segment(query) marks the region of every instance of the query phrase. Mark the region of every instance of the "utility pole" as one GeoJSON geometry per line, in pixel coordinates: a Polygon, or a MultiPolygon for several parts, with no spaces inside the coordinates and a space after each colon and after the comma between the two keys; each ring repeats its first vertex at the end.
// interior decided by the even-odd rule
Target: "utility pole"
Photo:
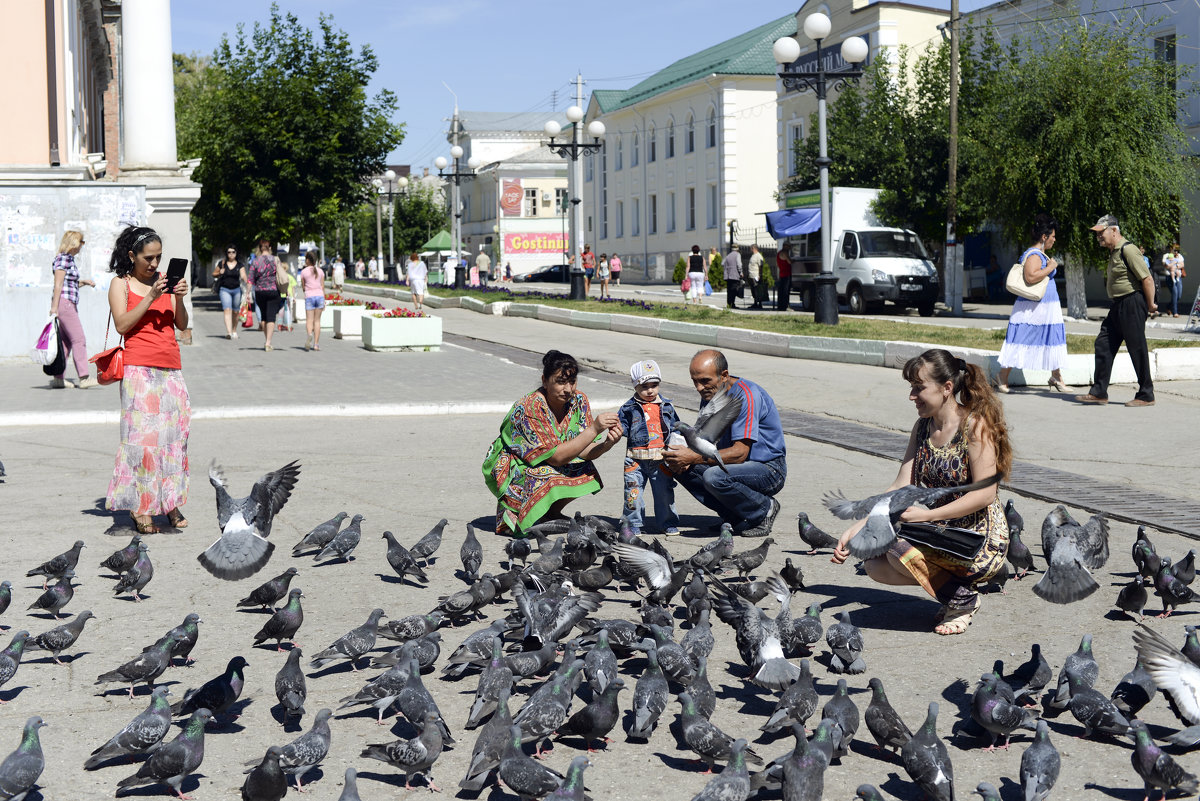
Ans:
{"type": "Polygon", "coordinates": [[[959,66],[959,0],[951,0],[950,21],[949,112],[948,173],[948,196],[946,242],[944,264],[944,276],[950,296],[948,300],[954,315],[962,315],[962,246],[957,242],[956,201],[957,177],[959,66]]]}

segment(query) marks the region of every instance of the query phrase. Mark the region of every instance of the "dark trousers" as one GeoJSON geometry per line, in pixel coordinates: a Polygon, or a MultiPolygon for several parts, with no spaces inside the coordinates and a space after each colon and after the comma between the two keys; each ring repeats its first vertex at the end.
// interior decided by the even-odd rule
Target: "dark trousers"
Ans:
{"type": "Polygon", "coordinates": [[[1149,401],[1155,400],[1145,330],[1148,308],[1143,293],[1136,292],[1113,299],[1108,313],[1095,340],[1095,357],[1094,382],[1089,393],[1097,397],[1106,398],[1114,358],[1123,342],[1126,346],[1138,380],[1139,388],[1134,398],[1149,401]]]}
{"type": "Polygon", "coordinates": [[[747,278],[746,282],[752,302],[751,308],[761,308],[761,301],[760,292],[762,291],[761,284],[761,280],[756,281],[752,278],[747,278]]]}
{"type": "Polygon", "coordinates": [[[731,279],[727,278],[727,306],[730,308],[736,308],[736,300],[738,293],[740,283],[739,279],[731,279]]]}
{"type": "Polygon", "coordinates": [[[789,310],[790,306],[790,298],[791,276],[780,276],[777,283],[776,289],[778,310],[785,311],[789,310]]]}
{"type": "Polygon", "coordinates": [[[767,462],[746,462],[728,465],[727,472],[716,466],[696,465],[675,477],[701,504],[714,511],[738,533],[762,523],[771,510],[771,499],[783,488],[787,474],[787,466],[784,456],[767,462]]]}

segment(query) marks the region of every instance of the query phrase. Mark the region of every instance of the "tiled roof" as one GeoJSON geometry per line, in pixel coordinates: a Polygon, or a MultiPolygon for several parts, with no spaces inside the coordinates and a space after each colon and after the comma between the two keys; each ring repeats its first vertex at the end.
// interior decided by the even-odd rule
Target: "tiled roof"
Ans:
{"type": "Polygon", "coordinates": [[[542,135],[544,123],[552,119],[556,120],[565,127],[569,124],[565,117],[565,111],[519,112],[486,112],[465,110],[458,113],[463,132],[473,133],[486,132],[532,132],[542,135]]]}

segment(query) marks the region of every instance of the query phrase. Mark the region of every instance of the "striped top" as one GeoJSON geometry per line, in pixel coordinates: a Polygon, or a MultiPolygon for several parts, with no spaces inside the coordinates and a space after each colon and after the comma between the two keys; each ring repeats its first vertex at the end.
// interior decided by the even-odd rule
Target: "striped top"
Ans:
{"type": "Polygon", "coordinates": [[[717,443],[718,448],[727,448],[735,441],[749,442],[750,449],[748,461],[766,462],[786,455],[786,448],[780,416],[772,398],[757,383],[741,378],[735,378],[728,392],[731,397],[742,399],[742,411],[717,443]]]}
{"type": "Polygon", "coordinates": [[[80,275],[73,255],[68,253],[59,253],[56,257],[53,264],[53,271],[64,271],[65,277],[60,296],[61,300],[67,300],[78,306],[79,292],[79,281],[80,275]]]}

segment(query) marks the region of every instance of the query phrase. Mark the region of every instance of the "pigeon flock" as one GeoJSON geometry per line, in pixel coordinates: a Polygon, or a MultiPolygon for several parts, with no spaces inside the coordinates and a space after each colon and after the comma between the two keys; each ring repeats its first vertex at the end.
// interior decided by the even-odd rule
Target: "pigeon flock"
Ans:
{"type": "MultiPolygon", "coordinates": [[[[331,799],[385,798],[404,791],[563,801],[605,797],[718,801],[822,799],[834,785],[863,799],[1070,798],[1101,792],[1130,798],[1195,795],[1200,741],[1200,629],[1171,620],[1194,612],[1195,551],[1167,554],[1166,537],[1094,517],[1081,524],[1059,505],[1042,521],[1040,555],[1025,546],[1023,520],[1011,500],[1005,509],[1013,534],[1009,568],[991,587],[980,619],[964,636],[940,637],[931,633],[934,603],[910,590],[894,593],[827,561],[836,539],[801,513],[797,533],[739,541],[726,527],[698,540],[638,536],[620,520],[580,515],[537,525],[526,540],[499,540],[468,522],[388,520],[364,532],[365,515],[342,512],[314,526],[274,525],[300,480],[296,462],[259,478],[246,498],[234,499],[222,469],[212,465],[219,537],[203,550],[187,537],[132,537],[113,551],[93,536],[54,556],[27,542],[9,558],[10,570],[26,570],[26,586],[0,581],[0,628],[10,629],[0,662],[0,801],[41,789],[43,797],[167,796],[275,801],[294,791],[331,799]],[[56,696],[66,678],[120,725],[65,736],[72,711],[56,696]],[[1077,736],[1111,756],[1085,769],[1093,784],[1054,788],[1081,750],[1077,736]],[[1040,616],[1072,615],[1073,642],[1047,641],[1040,616]],[[1077,611],[1111,590],[1108,620],[1090,622],[1077,611]],[[289,551],[276,552],[273,532],[304,532],[289,551]],[[955,761],[987,780],[955,787],[955,761]],[[1009,622],[1003,640],[986,637],[988,616],[1009,622]],[[204,601],[186,588],[200,576],[204,601]]],[[[829,496],[836,517],[879,516],[851,552],[870,555],[894,535],[892,498],[853,502],[829,496]]]]}

